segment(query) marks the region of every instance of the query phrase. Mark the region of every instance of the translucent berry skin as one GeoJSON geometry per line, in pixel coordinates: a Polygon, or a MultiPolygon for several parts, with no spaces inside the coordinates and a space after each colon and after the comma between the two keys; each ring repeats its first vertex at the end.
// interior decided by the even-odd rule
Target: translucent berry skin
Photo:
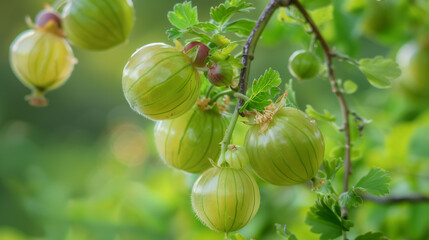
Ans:
{"type": "Polygon", "coordinates": [[[144,116],[153,120],[163,120],[176,118],[188,111],[194,106],[199,95],[201,81],[197,70],[191,65],[190,60],[184,53],[171,46],[161,43],[154,43],[143,46],[139,49],[131,56],[126,65],[123,72],[122,83],[124,94],[132,109],[144,116]]]}
{"type": "Polygon", "coordinates": [[[192,41],[186,45],[184,50],[187,52],[193,48],[199,46],[198,52],[194,62],[193,65],[196,67],[205,67],[206,65],[206,60],[209,55],[210,48],[209,48],[204,44],[200,42],[196,41],[192,41]]]}
{"type": "Polygon", "coordinates": [[[323,160],[325,147],[323,136],[316,123],[300,110],[288,107],[280,109],[273,118],[267,130],[260,135],[257,134],[260,129],[258,125],[252,126],[248,131],[245,138],[245,145],[249,158],[250,165],[254,171],[260,178],[269,183],[282,186],[287,185],[292,185],[306,182],[315,176],[323,160]]]}
{"type": "Polygon", "coordinates": [[[308,51],[303,50],[299,50],[294,52],[291,56],[289,60],[289,69],[292,75],[298,79],[301,80],[310,78],[314,77],[319,73],[320,69],[320,62],[318,57],[313,53],[308,51]]]}
{"type": "Polygon", "coordinates": [[[156,147],[162,159],[169,165],[177,169],[183,170],[192,173],[200,173],[212,166],[209,159],[216,160],[219,156],[220,150],[220,146],[227,124],[227,119],[220,114],[213,111],[205,111],[201,110],[197,107],[195,107],[183,115],[177,118],[171,120],[157,121],[154,132],[156,147]]]}
{"type": "MultiPolygon", "coordinates": [[[[38,97],[43,100],[43,94],[47,91],[57,88],[66,82],[70,75],[76,62],[71,48],[65,39],[54,34],[43,31],[35,30],[27,30],[19,35],[10,46],[10,63],[15,74],[22,83],[33,91],[33,95],[38,97]]],[[[34,105],[44,105],[35,100],[34,105]]]]}
{"type": "Polygon", "coordinates": [[[260,204],[260,195],[258,187],[251,173],[245,169],[238,169],[226,167],[216,167],[205,171],[195,183],[192,190],[191,199],[194,211],[198,217],[205,225],[213,230],[227,233],[235,231],[240,229],[247,225],[253,218],[257,212],[260,204]]]}
{"type": "Polygon", "coordinates": [[[71,0],[65,6],[63,12],[63,26],[67,37],[74,45],[91,50],[104,50],[115,46],[125,41],[128,37],[132,29],[134,22],[134,8],[131,0],[110,0],[106,1],[94,0],[71,0]]]}
{"type": "Polygon", "coordinates": [[[225,162],[229,164],[228,165],[229,167],[238,169],[245,168],[249,163],[249,158],[245,148],[240,146],[231,146],[225,153],[225,162]]]}

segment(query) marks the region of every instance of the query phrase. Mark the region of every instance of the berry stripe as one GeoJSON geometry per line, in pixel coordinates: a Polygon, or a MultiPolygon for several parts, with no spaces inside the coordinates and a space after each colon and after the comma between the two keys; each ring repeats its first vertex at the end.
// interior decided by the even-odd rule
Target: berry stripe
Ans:
{"type": "MultiPolygon", "coordinates": [[[[314,154],[316,160],[317,159],[318,159],[315,148],[313,144],[313,142],[311,138],[301,130],[295,125],[289,121],[285,122],[291,126],[303,135],[307,140],[310,144],[314,154]]],[[[314,171],[311,159],[310,154],[308,153],[309,159],[308,157],[308,161],[312,171],[312,177],[315,173],[315,171],[314,171]]],[[[308,148],[307,151],[308,152],[308,148]]]]}
{"type": "Polygon", "coordinates": [[[308,173],[307,167],[305,165],[297,148],[293,140],[290,136],[287,131],[283,131],[284,135],[287,137],[294,149],[297,154],[298,157],[306,173],[308,179],[309,176],[310,177],[308,173]]]}
{"type": "MultiPolygon", "coordinates": [[[[134,82],[129,88],[127,91],[129,92],[136,84],[153,70],[160,64],[166,61],[176,57],[178,57],[184,55],[180,53],[180,54],[170,56],[160,60],[160,61],[157,62],[149,69],[135,81],[134,82]]],[[[151,90],[150,88],[148,91],[151,90]]]]}
{"type": "MultiPolygon", "coordinates": [[[[290,174],[285,174],[287,173],[282,172],[286,178],[287,178],[297,183],[300,183],[305,180],[306,179],[304,179],[292,169],[286,160],[280,161],[282,163],[288,168],[290,172],[298,178],[298,180],[295,179],[290,176],[290,174]]],[[[279,148],[276,144],[272,144],[272,145],[276,150],[276,152],[281,154],[282,158],[281,156],[282,159],[287,159],[287,156],[284,156],[284,152],[281,150],[279,148]]],[[[270,136],[266,136],[271,138],[274,143],[276,140],[275,132],[273,131],[267,132],[268,133],[266,134],[270,136]]],[[[272,160],[275,165],[273,158],[272,160]]]]}

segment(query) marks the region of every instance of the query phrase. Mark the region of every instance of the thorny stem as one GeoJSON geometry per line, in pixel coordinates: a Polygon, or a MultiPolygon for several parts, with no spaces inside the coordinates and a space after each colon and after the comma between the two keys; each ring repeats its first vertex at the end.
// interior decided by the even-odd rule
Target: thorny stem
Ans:
{"type": "MultiPolygon", "coordinates": [[[[340,87],[337,83],[332,61],[336,54],[332,52],[329,46],[321,34],[317,26],[312,19],[302,4],[297,0],[291,0],[293,5],[295,5],[304,17],[311,28],[312,32],[319,42],[324,52],[326,65],[328,72],[331,85],[332,92],[336,95],[340,105],[342,113],[343,120],[343,124],[342,128],[345,134],[345,144],[344,167],[344,172],[343,185],[342,192],[347,192],[349,183],[349,175],[351,174],[351,170],[350,147],[351,147],[350,140],[350,132],[349,117],[350,111],[347,104],[344,96],[340,90],[340,87]]],[[[341,207],[341,214],[342,218],[347,219],[348,217],[348,211],[347,207],[341,207]]],[[[343,235],[343,239],[347,239],[346,233],[344,231],[343,235]]]]}
{"type": "MultiPolygon", "coordinates": [[[[254,52],[258,41],[266,25],[270,19],[272,15],[277,8],[281,6],[287,6],[292,2],[289,0],[271,0],[259,18],[252,31],[243,48],[242,60],[243,68],[241,69],[239,81],[239,92],[245,95],[247,88],[250,64],[254,57],[254,52]]],[[[245,101],[242,99],[238,99],[237,109],[240,109],[243,105],[245,101]]]]}
{"type": "Polygon", "coordinates": [[[239,93],[242,95],[238,95],[238,100],[237,105],[224,137],[221,143],[221,155],[219,159],[218,166],[223,162],[224,154],[230,141],[232,133],[238,118],[239,110],[243,105],[245,101],[247,86],[250,64],[250,61],[253,60],[253,55],[258,41],[266,25],[270,19],[272,15],[277,8],[281,6],[287,6],[290,4],[290,0],[271,0],[259,18],[247,40],[243,48],[242,61],[243,67],[240,72],[239,85],[239,93]]]}

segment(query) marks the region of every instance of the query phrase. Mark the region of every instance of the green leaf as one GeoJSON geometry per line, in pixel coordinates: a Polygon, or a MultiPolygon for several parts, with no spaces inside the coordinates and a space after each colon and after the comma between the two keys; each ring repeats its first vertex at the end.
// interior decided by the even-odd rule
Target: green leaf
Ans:
{"type": "Polygon", "coordinates": [[[391,81],[401,75],[401,71],[397,63],[391,59],[386,59],[381,56],[377,56],[377,57],[370,59],[371,58],[361,59],[359,62],[360,65],[359,68],[373,86],[379,88],[386,88],[391,86],[391,81]]]}
{"type": "Polygon", "coordinates": [[[354,82],[350,80],[346,80],[343,84],[343,88],[345,93],[348,94],[352,94],[357,91],[358,87],[354,82]]]}
{"type": "Polygon", "coordinates": [[[230,56],[227,60],[229,64],[233,65],[232,66],[237,68],[238,69],[244,68],[243,67],[243,65],[241,61],[241,57],[234,57],[230,56]]]}
{"type": "Polygon", "coordinates": [[[322,163],[323,168],[326,174],[326,178],[330,180],[334,179],[335,176],[338,170],[342,167],[342,163],[341,159],[337,158],[333,158],[335,159],[328,160],[324,160],[322,163]]]}
{"type": "Polygon", "coordinates": [[[173,11],[168,12],[168,18],[171,24],[180,29],[187,29],[198,23],[198,20],[197,7],[192,7],[192,6],[191,2],[183,2],[185,3],[175,5],[173,11]]]}
{"type": "Polygon", "coordinates": [[[348,208],[357,207],[363,204],[363,199],[357,194],[353,188],[348,191],[341,194],[339,198],[339,200],[340,206],[344,206],[348,208]]]}
{"type": "Polygon", "coordinates": [[[366,191],[376,196],[381,196],[386,194],[389,193],[389,188],[390,178],[388,175],[387,171],[384,170],[380,168],[372,168],[368,173],[368,174],[362,177],[355,186],[355,188],[361,190],[366,191]]]}
{"type": "Polygon", "coordinates": [[[219,34],[215,34],[214,37],[213,35],[210,41],[214,43],[220,47],[224,46],[225,45],[230,43],[230,40],[224,36],[219,34]]]}
{"type": "Polygon", "coordinates": [[[284,225],[276,223],[275,225],[277,234],[278,235],[282,237],[282,239],[289,240],[298,240],[294,234],[289,231],[286,227],[286,225],[284,225]]]}
{"type": "Polygon", "coordinates": [[[213,55],[209,58],[211,59],[217,62],[217,61],[221,61],[227,59],[232,52],[238,45],[234,43],[230,43],[232,44],[229,44],[225,47],[219,50],[212,54],[213,55]]]}
{"type": "Polygon", "coordinates": [[[210,10],[210,14],[212,19],[216,22],[222,25],[228,21],[235,13],[242,12],[248,12],[253,9],[251,4],[246,2],[242,0],[236,0],[228,1],[228,0],[216,7],[212,7],[210,10]]]}
{"type": "Polygon", "coordinates": [[[239,36],[246,36],[250,35],[251,32],[254,27],[256,22],[252,20],[244,19],[241,19],[234,21],[227,24],[225,26],[223,30],[223,31],[228,32],[232,32],[239,36]]]}
{"type": "Polygon", "coordinates": [[[252,88],[252,94],[250,100],[246,101],[241,110],[242,111],[246,109],[251,111],[251,110],[255,109],[258,111],[264,111],[262,110],[272,102],[269,100],[279,93],[280,89],[276,88],[281,82],[281,79],[278,72],[271,69],[265,71],[264,75],[257,80],[253,81],[252,88]]]}
{"type": "Polygon", "coordinates": [[[205,31],[210,32],[218,29],[217,26],[211,23],[207,22],[201,22],[192,26],[195,28],[200,28],[205,31]]]}
{"type": "Polygon", "coordinates": [[[367,232],[367,233],[360,235],[355,238],[355,240],[388,240],[388,238],[381,232],[367,232]]]}
{"type": "Polygon", "coordinates": [[[328,5],[328,6],[311,11],[310,14],[314,21],[317,25],[320,25],[333,19],[333,11],[334,9],[332,5],[328,5]]]}
{"type": "Polygon", "coordinates": [[[317,112],[311,105],[307,105],[306,108],[305,112],[311,117],[314,119],[319,120],[323,120],[327,121],[332,122],[336,121],[336,117],[335,116],[330,114],[327,110],[324,110],[324,114],[317,112]]]}
{"type": "Polygon", "coordinates": [[[310,230],[315,233],[321,234],[320,236],[320,240],[329,240],[341,236],[343,231],[349,231],[353,224],[350,220],[345,220],[340,217],[341,212],[339,203],[335,198],[329,195],[324,195],[326,196],[321,197],[316,201],[315,205],[311,207],[307,215],[305,222],[311,227],[310,230]]]}
{"type": "Polygon", "coordinates": [[[168,35],[168,38],[172,40],[176,40],[182,37],[184,34],[183,32],[175,28],[172,28],[166,31],[168,35]]]}

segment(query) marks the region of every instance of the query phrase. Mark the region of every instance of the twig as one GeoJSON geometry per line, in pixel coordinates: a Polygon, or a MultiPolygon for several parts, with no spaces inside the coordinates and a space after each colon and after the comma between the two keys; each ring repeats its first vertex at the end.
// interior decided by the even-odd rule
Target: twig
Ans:
{"type": "MultiPolygon", "coordinates": [[[[347,104],[344,96],[340,90],[340,88],[337,83],[332,61],[336,54],[332,52],[329,46],[321,34],[317,26],[312,19],[302,4],[297,0],[291,0],[291,3],[296,6],[312,29],[312,32],[319,42],[321,46],[325,56],[325,61],[329,76],[331,87],[332,92],[336,95],[341,108],[343,120],[343,124],[342,128],[344,129],[345,137],[345,144],[344,167],[344,175],[342,192],[348,192],[349,176],[351,173],[350,145],[350,134],[349,115],[350,111],[347,104]]],[[[342,218],[347,219],[348,217],[348,209],[345,207],[341,207],[341,214],[342,218]]],[[[347,240],[346,234],[343,234],[343,238],[347,240]]]]}
{"type": "Polygon", "coordinates": [[[377,197],[370,195],[367,195],[363,196],[363,199],[366,200],[382,204],[389,204],[408,203],[422,203],[424,202],[429,203],[429,196],[419,195],[396,196],[381,197],[377,197]]]}
{"type": "MultiPolygon", "coordinates": [[[[258,41],[266,25],[274,12],[278,7],[283,6],[288,6],[292,1],[280,0],[271,0],[259,18],[252,31],[243,48],[242,61],[243,67],[240,72],[239,85],[239,92],[244,95],[246,94],[250,64],[254,57],[254,52],[258,41]]],[[[238,99],[237,109],[240,109],[244,103],[244,99],[238,99]]]]}

